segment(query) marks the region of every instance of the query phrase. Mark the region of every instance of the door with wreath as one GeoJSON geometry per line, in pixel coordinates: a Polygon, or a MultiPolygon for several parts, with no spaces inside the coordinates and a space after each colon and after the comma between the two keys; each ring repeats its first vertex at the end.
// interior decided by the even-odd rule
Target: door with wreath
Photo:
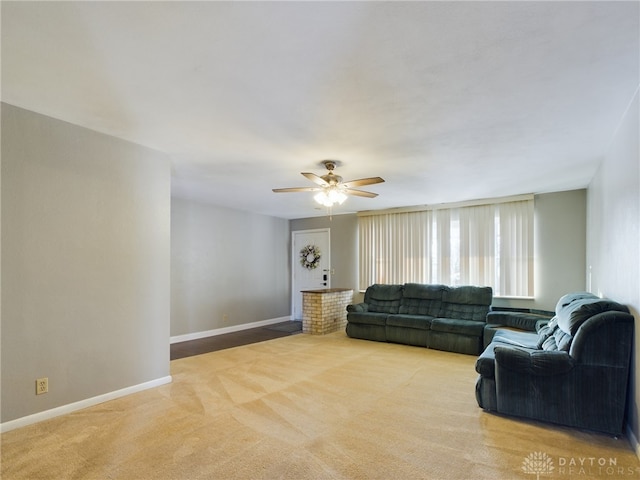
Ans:
{"type": "Polygon", "coordinates": [[[331,288],[330,237],[330,228],[322,229],[292,231],[292,311],[294,320],[302,320],[302,290],[310,290],[331,288]]]}

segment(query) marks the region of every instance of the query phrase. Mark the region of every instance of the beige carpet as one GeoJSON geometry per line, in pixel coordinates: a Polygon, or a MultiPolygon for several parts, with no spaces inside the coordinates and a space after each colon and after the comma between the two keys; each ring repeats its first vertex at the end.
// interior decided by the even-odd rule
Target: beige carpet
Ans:
{"type": "Polygon", "coordinates": [[[475,357],[419,348],[349,339],[342,332],[325,336],[297,335],[179,360],[172,362],[173,383],[2,435],[2,479],[272,479],[486,479],[639,478],[640,463],[626,440],[487,414],[477,407],[474,395],[475,357]]]}

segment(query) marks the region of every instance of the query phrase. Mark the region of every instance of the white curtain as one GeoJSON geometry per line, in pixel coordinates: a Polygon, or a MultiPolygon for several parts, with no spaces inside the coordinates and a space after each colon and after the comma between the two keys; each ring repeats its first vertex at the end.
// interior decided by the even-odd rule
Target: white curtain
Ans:
{"type": "Polygon", "coordinates": [[[463,285],[494,285],[496,273],[496,243],[495,239],[496,205],[483,205],[458,209],[460,240],[460,277],[459,282],[463,285]]]}
{"type": "Polygon", "coordinates": [[[439,209],[434,212],[435,241],[431,245],[431,253],[433,260],[433,268],[430,283],[451,284],[451,209],[439,209]]]}
{"type": "Polygon", "coordinates": [[[511,202],[498,205],[500,221],[500,248],[499,252],[500,258],[499,278],[497,286],[502,295],[509,296],[533,296],[533,224],[534,210],[533,201],[527,202],[511,202]]]}
{"type": "Polygon", "coordinates": [[[364,289],[374,283],[404,283],[408,282],[429,283],[430,261],[429,246],[431,242],[431,211],[420,211],[400,214],[389,214],[359,217],[359,250],[360,254],[359,271],[359,288],[364,289]]]}
{"type": "Polygon", "coordinates": [[[533,197],[524,200],[510,201],[487,204],[368,215],[359,216],[359,288],[363,290],[373,283],[438,283],[452,285],[483,285],[493,287],[495,296],[533,297],[533,197]]]}

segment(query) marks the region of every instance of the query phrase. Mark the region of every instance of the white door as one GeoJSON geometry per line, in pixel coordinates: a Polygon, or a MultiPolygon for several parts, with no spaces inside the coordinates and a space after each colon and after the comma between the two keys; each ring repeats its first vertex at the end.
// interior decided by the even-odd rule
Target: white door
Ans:
{"type": "Polygon", "coordinates": [[[293,319],[302,321],[302,290],[309,290],[331,288],[330,261],[330,228],[322,229],[296,231],[292,232],[292,303],[293,319]]]}

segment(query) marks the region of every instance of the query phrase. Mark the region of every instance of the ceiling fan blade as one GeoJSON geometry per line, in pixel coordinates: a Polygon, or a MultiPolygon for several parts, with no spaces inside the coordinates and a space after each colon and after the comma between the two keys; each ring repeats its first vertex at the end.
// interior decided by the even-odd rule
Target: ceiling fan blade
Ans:
{"type": "Polygon", "coordinates": [[[365,197],[370,198],[374,198],[379,195],[376,193],[368,192],[360,190],[350,189],[344,189],[343,191],[344,193],[349,195],[365,197]]]}
{"type": "Polygon", "coordinates": [[[272,189],[272,191],[276,193],[297,192],[308,192],[319,191],[323,189],[320,187],[293,187],[291,188],[280,188],[272,189]]]}
{"type": "Polygon", "coordinates": [[[383,183],[385,180],[380,177],[368,177],[370,178],[365,178],[349,181],[342,184],[344,187],[349,188],[380,183],[383,183]]]}
{"type": "Polygon", "coordinates": [[[303,177],[304,176],[313,182],[321,186],[327,186],[330,184],[324,180],[324,179],[317,175],[312,173],[308,173],[302,172],[303,177]]]}

